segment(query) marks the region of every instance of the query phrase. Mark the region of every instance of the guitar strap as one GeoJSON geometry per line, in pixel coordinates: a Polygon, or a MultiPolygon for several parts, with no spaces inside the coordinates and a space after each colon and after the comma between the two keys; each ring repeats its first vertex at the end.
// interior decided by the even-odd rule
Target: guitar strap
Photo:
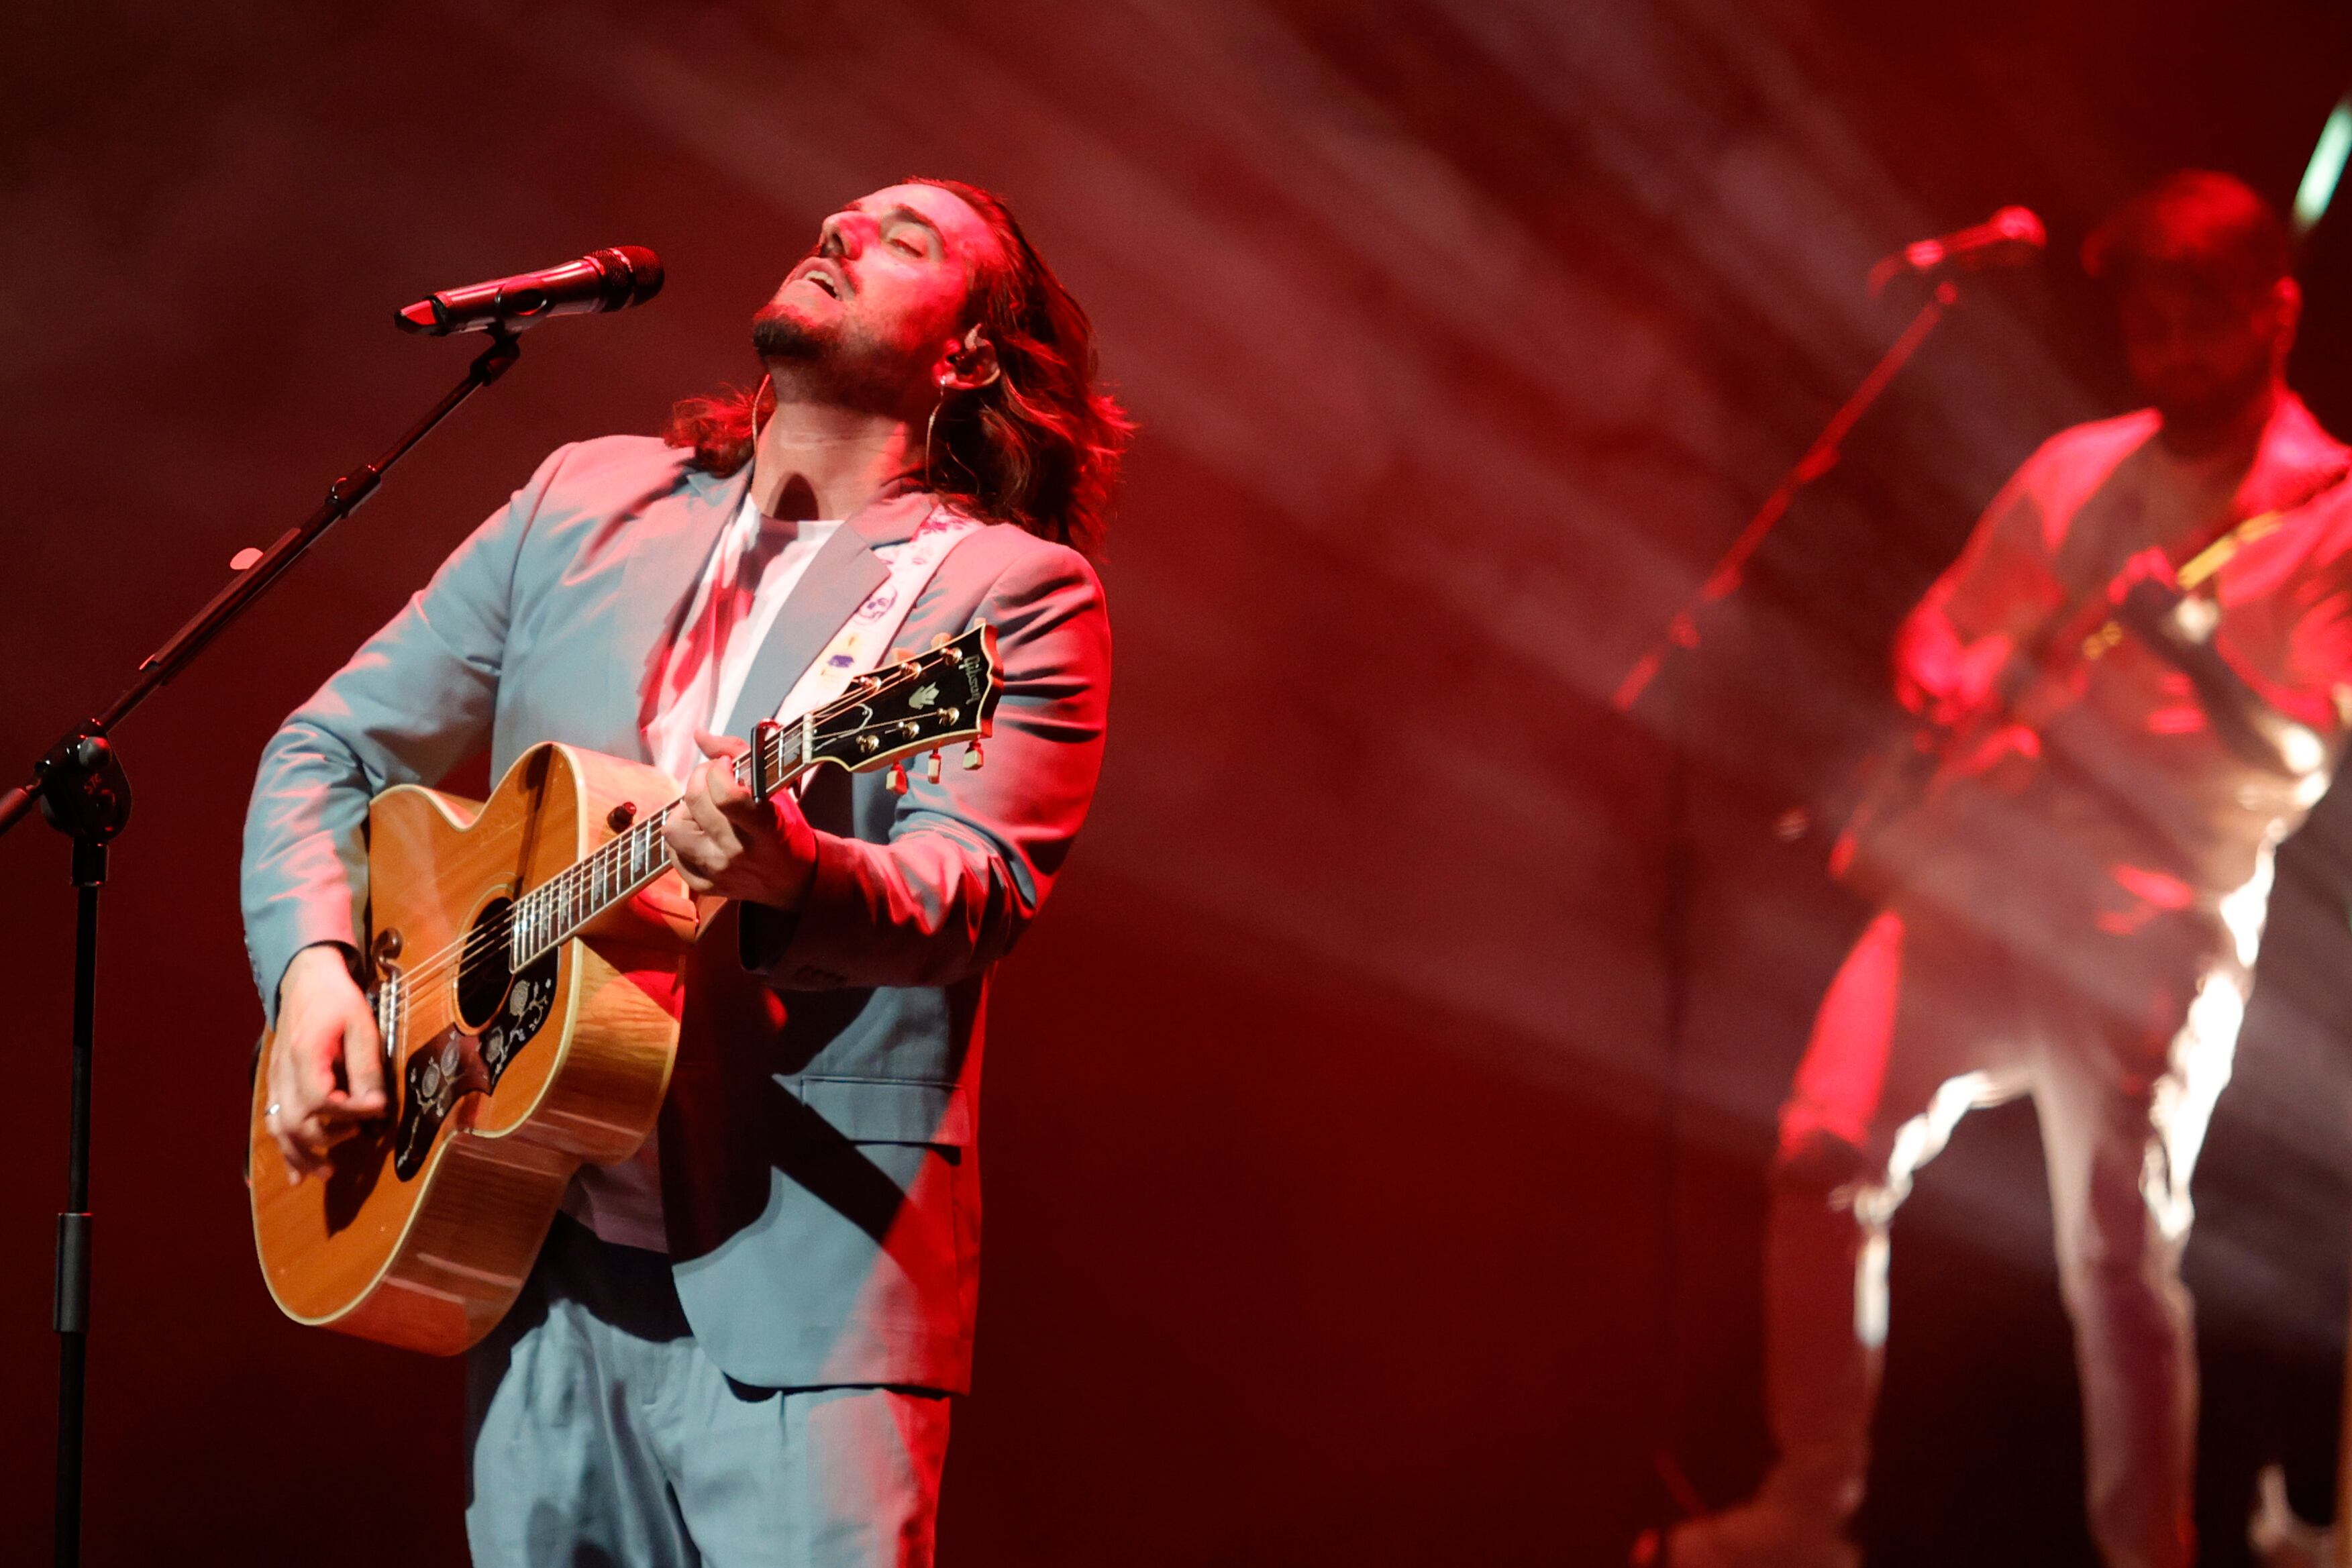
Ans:
{"type": "Polygon", "coordinates": [[[888,570],[888,577],[852,614],[791,688],[777,710],[778,722],[788,725],[842,695],[852,682],[882,663],[915,602],[949,554],[983,524],[936,506],[912,536],[901,544],[878,547],[875,552],[888,570]]]}

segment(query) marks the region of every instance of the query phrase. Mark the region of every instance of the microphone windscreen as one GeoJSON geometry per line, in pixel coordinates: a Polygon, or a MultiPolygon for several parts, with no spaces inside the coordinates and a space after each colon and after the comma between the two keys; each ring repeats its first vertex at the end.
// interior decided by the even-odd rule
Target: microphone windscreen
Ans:
{"type": "Polygon", "coordinates": [[[664,267],[656,253],[646,247],[633,246],[614,246],[602,254],[616,257],[626,269],[631,280],[630,295],[625,303],[631,305],[646,303],[660,292],[665,279],[664,267]]]}
{"type": "Polygon", "coordinates": [[[2047,239],[2045,227],[2039,216],[2028,208],[2014,205],[2001,209],[1994,217],[1991,225],[2004,238],[2039,249],[2046,246],[2047,239]]]}

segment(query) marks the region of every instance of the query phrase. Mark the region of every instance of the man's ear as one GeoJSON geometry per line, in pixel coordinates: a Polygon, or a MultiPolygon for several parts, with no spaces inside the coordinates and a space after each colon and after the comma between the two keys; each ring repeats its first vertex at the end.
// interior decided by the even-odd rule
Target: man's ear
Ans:
{"type": "Polygon", "coordinates": [[[960,345],[942,357],[936,378],[943,392],[970,392],[992,384],[1001,377],[1002,370],[995,348],[977,323],[966,333],[960,345]]]}

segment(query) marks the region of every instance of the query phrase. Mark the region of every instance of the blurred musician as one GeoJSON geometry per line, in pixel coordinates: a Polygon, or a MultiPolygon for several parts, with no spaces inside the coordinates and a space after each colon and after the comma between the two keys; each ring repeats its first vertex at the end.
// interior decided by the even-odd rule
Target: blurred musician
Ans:
{"type": "Polygon", "coordinates": [[[2347,449],[2322,430],[2283,377],[2301,305],[2279,220],[2253,192],[2227,175],[2183,172],[2125,205],[2086,244],[2084,266],[2113,289],[2130,373],[2152,407],[2059,433],[2032,455],[1990,506],[1960,557],[1908,617],[1894,650],[1897,694],[1922,723],[1840,844],[1839,870],[1880,905],[1828,990],[1781,1118],[1766,1254],[1767,1393],[1779,1459],[1753,1500],[1671,1531],[1664,1555],[1675,1568],[1855,1563],[1843,1529],[1861,1500],[1885,1331],[1888,1224],[1916,1173],[1969,1108],[2032,1094],[2042,1124],[2064,1301],[2073,1320],[2084,1399],[2091,1531],[2109,1568],[2188,1568],[2196,1381],[2189,1302],[2179,1277],[2193,1159],[2229,1066],[2267,894],[2272,851],[2326,789],[2352,707],[2352,512],[2347,449]]]}

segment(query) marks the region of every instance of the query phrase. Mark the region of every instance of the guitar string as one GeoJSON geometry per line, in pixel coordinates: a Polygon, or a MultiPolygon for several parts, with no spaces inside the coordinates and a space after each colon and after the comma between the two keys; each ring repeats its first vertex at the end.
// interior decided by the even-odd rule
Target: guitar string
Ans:
{"type": "MultiPolygon", "coordinates": [[[[404,987],[436,979],[453,964],[461,968],[467,962],[491,950],[494,945],[510,943],[518,907],[535,895],[545,898],[544,890],[570,882],[574,871],[606,854],[612,844],[625,842],[641,833],[656,838],[670,811],[682,803],[682,797],[650,813],[591,853],[587,860],[574,862],[545,882],[509,901],[509,909],[497,920],[474,926],[464,936],[417,964],[397,974],[404,987]]],[[[667,862],[662,864],[617,896],[625,897],[644,883],[656,879],[667,862]]],[[[747,752],[734,770],[740,783],[740,763],[750,757],[747,752]]],[[[776,766],[785,766],[779,746],[776,766]]],[[[625,858],[614,857],[622,864],[627,863],[625,858]]]]}
{"type": "MultiPolygon", "coordinates": [[[[944,650],[933,649],[932,653],[868,677],[874,684],[826,705],[777,736],[775,758],[778,769],[786,766],[783,734],[790,734],[803,745],[803,755],[791,760],[813,764],[817,759],[806,752],[805,745],[812,737],[827,743],[856,737],[874,730],[893,728],[910,721],[896,718],[811,737],[817,724],[866,706],[898,687],[939,671],[934,655],[944,650]]],[[[466,936],[402,974],[404,981],[411,983],[428,977],[438,978],[440,971],[454,962],[460,967],[498,940],[510,940],[515,909],[511,905],[503,920],[472,929],[466,936]]],[[[579,885],[581,869],[630,835],[625,832],[593,852],[587,861],[577,862],[512,902],[517,905],[534,895],[546,896],[541,890],[569,882],[579,885]]],[[[681,801],[675,800],[647,818],[630,832],[660,826],[681,801]]],[[[660,875],[657,868],[614,898],[614,903],[660,875]]],[[[740,765],[751,757],[747,750],[730,770],[741,783],[740,765]]]]}
{"type": "MultiPolygon", "coordinates": [[[[470,928],[466,935],[412,967],[399,972],[398,977],[405,986],[437,977],[453,964],[459,967],[499,945],[510,943],[518,907],[535,895],[545,898],[545,890],[565,883],[578,867],[604,854],[612,844],[624,842],[641,833],[656,839],[670,812],[682,803],[682,798],[656,810],[591,854],[588,861],[575,862],[541,884],[509,900],[509,909],[497,920],[470,928]]],[[[617,896],[625,897],[639,886],[656,879],[669,862],[666,861],[617,896]]],[[[776,765],[784,766],[780,751],[776,765]]]]}
{"type": "MultiPolygon", "coordinates": [[[[611,852],[614,845],[628,841],[641,832],[651,839],[682,800],[682,797],[648,814],[579,862],[572,862],[541,883],[512,897],[502,919],[473,927],[461,938],[402,973],[404,978],[412,982],[434,975],[452,962],[461,965],[499,943],[510,940],[518,909],[534,897],[543,901],[558,896],[547,889],[578,885],[578,873],[611,852]]],[[[844,698],[810,716],[816,722],[837,716],[839,710],[856,705],[844,698]]],[[[777,737],[773,763],[779,770],[787,766],[784,735],[777,737]]],[[[745,782],[741,765],[751,758],[748,751],[737,758],[730,771],[739,782],[745,782]]],[[[796,724],[785,729],[796,745],[807,739],[803,726],[796,724]]],[[[630,885],[628,894],[659,875],[658,867],[630,885]]],[[[861,731],[852,730],[842,734],[844,739],[861,731]]],[[[616,863],[627,863],[625,857],[614,855],[616,863]]]]}
{"type": "MultiPolygon", "coordinates": [[[[675,864],[664,854],[648,873],[623,883],[621,868],[632,863],[633,856],[610,854],[613,846],[629,837],[625,833],[512,902],[500,919],[472,928],[463,938],[399,974],[403,988],[398,1021],[406,1022],[408,998],[424,987],[438,982],[453,963],[459,967],[499,944],[511,944],[519,907],[530,898],[552,899],[552,912],[561,914],[580,894],[587,894],[591,914],[583,919],[563,918],[560,925],[564,934],[541,947],[525,964],[533,962],[602,910],[617,904],[656,879],[675,864]],[[593,862],[609,857],[613,892],[600,902],[594,893],[593,862]],[[551,895],[551,887],[565,890],[551,895]]],[[[850,739],[872,731],[896,729],[908,720],[891,719],[824,736],[826,741],[850,739]]],[[[642,821],[632,831],[654,835],[682,801],[673,801],[642,821]]],[[[781,745],[774,758],[779,770],[796,762],[805,766],[779,780],[780,787],[822,758],[784,758],[781,745]]]]}
{"type": "MultiPolygon", "coordinates": [[[[461,967],[473,957],[491,950],[493,943],[510,941],[516,908],[534,894],[545,898],[544,889],[570,883],[573,892],[593,887],[593,882],[580,877],[580,872],[635,832],[659,829],[683,799],[667,804],[590,854],[514,900],[501,919],[477,927],[421,962],[397,975],[403,989],[394,1021],[405,1024],[413,988],[426,982],[436,982],[452,965],[461,967]]],[[[878,730],[895,729],[910,721],[894,718],[817,737],[823,743],[847,740],[878,730]]],[[[666,857],[660,866],[615,894],[611,901],[615,904],[657,878],[673,864],[666,857]]],[[[860,706],[880,693],[877,690],[854,700],[846,699],[827,708],[860,706]]],[[[781,768],[787,766],[781,737],[775,751],[775,766],[781,768]]],[[[740,757],[732,771],[741,783],[741,764],[751,759],[748,752],[740,757]]],[[[793,762],[814,763],[824,759],[811,756],[793,758],[793,762]]],[[[616,864],[627,864],[625,857],[615,857],[616,864]]],[[[533,962],[548,949],[543,948],[530,960],[533,962]]],[[[790,782],[790,778],[779,779],[780,786],[790,782]]]]}

